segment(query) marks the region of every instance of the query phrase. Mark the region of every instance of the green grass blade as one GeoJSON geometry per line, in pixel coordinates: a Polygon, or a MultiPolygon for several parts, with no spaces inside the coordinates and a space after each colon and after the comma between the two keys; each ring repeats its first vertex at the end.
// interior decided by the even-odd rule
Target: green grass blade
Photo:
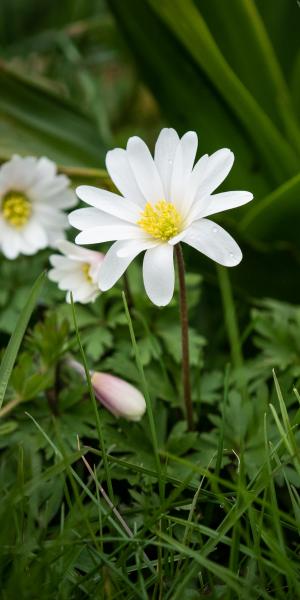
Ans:
{"type": "Polygon", "coordinates": [[[87,382],[89,394],[91,399],[95,415],[98,437],[102,455],[103,462],[107,483],[109,495],[111,502],[114,503],[114,497],[112,484],[110,474],[109,466],[105,447],[101,421],[100,420],[98,408],[93,388],[91,381],[90,373],[81,341],[79,331],[77,320],[76,316],[75,307],[72,294],[71,295],[71,300],[72,312],[75,329],[77,340],[81,355],[84,367],[86,380],[87,382]]]}
{"type": "Polygon", "coordinates": [[[161,499],[163,499],[163,483],[162,470],[160,460],[159,451],[152,405],[144,372],[136,340],[132,322],[125,294],[123,291],[122,294],[126,316],[130,333],[131,340],[135,355],[137,365],[140,376],[141,383],[146,403],[150,429],[156,464],[158,481],[161,499]]]}
{"type": "Polygon", "coordinates": [[[13,334],[12,335],[3,357],[0,368],[0,408],[1,408],[4,398],[11,373],[23,338],[31,316],[34,309],[43,283],[45,278],[45,273],[42,273],[35,282],[33,286],[28,299],[19,317],[13,334]]]}
{"type": "MultiPolygon", "coordinates": [[[[269,90],[269,97],[267,102],[271,101],[271,93],[273,96],[273,104],[275,98],[275,105],[281,118],[282,122],[285,127],[291,142],[297,151],[300,151],[300,139],[299,124],[294,113],[289,91],[270,39],[264,23],[255,3],[251,0],[236,0],[232,10],[238,10],[238,16],[243,15],[243,31],[247,30],[252,41],[251,46],[253,52],[256,56],[256,65],[259,65],[260,73],[260,78],[264,80],[269,90]]],[[[257,80],[257,69],[254,73],[254,84],[257,80]]],[[[237,27],[230,15],[229,18],[232,23],[233,27],[237,27]]]]}

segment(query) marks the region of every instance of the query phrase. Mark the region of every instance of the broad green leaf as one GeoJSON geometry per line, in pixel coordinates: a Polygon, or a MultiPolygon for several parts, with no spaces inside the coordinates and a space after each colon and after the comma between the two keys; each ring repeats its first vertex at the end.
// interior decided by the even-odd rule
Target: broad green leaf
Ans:
{"type": "Polygon", "coordinates": [[[299,235],[298,226],[293,226],[293,219],[299,219],[300,211],[300,174],[298,174],[273,191],[273,192],[258,202],[254,202],[249,207],[248,211],[240,223],[240,229],[249,237],[266,242],[274,242],[278,240],[284,241],[293,242],[299,246],[299,235]]]}
{"type": "Polygon", "coordinates": [[[208,2],[198,2],[199,9],[206,21],[209,28],[225,58],[241,81],[248,89],[264,110],[275,123],[283,133],[287,133],[292,144],[300,151],[300,142],[299,123],[295,117],[287,83],[285,79],[278,59],[274,50],[266,27],[255,3],[251,0],[231,0],[229,12],[227,3],[215,0],[208,2]],[[291,120],[292,126],[288,126],[291,120]]]}
{"type": "Polygon", "coordinates": [[[236,155],[236,163],[226,183],[227,188],[251,189],[257,196],[264,197],[274,186],[275,181],[270,173],[262,168],[252,144],[237,120],[218,92],[209,82],[202,70],[182,47],[171,32],[155,14],[146,3],[129,0],[126,5],[116,0],[109,0],[110,5],[121,29],[122,29],[129,45],[133,49],[135,58],[140,68],[141,76],[149,85],[162,107],[167,123],[177,128],[181,134],[189,129],[196,130],[199,135],[199,151],[202,155],[207,152],[211,153],[221,147],[230,147],[236,155]],[[144,35],[143,23],[147,23],[147,36],[144,35]],[[159,39],[159,45],[153,42],[159,39]]]}
{"type": "Polygon", "coordinates": [[[264,22],[270,38],[273,47],[275,51],[282,69],[286,76],[286,80],[289,81],[291,73],[293,69],[295,57],[299,49],[299,3],[297,1],[275,0],[255,0],[255,2],[264,22]],[[284,33],[288,31],[288,36],[284,33]]]}
{"type": "Polygon", "coordinates": [[[83,115],[77,107],[46,88],[15,72],[1,62],[0,69],[0,86],[1,90],[0,103],[0,156],[5,158],[14,153],[40,155],[45,155],[56,162],[66,165],[78,166],[101,167],[104,161],[105,147],[101,141],[99,133],[93,121],[83,115]]]}
{"type": "Polygon", "coordinates": [[[0,368],[0,408],[1,408],[9,380],[17,355],[31,315],[33,311],[40,291],[45,277],[45,273],[42,273],[36,281],[32,289],[29,297],[18,319],[15,330],[10,340],[2,360],[0,368]]]}
{"type": "Polygon", "coordinates": [[[211,82],[219,92],[246,129],[250,137],[260,153],[265,163],[271,170],[279,183],[286,177],[295,174],[299,167],[298,157],[268,116],[236,75],[221,53],[202,16],[191,0],[186,0],[185,4],[178,0],[168,0],[158,3],[152,0],[148,0],[149,3],[171,30],[191,56],[201,67],[211,82]]]}

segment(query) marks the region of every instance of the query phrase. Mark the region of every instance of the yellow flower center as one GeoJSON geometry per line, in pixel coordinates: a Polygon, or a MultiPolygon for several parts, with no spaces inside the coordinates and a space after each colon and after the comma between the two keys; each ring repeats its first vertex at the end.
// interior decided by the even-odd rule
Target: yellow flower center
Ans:
{"type": "Polygon", "coordinates": [[[177,235],[182,230],[182,218],[181,216],[173,204],[164,200],[160,200],[154,205],[148,202],[146,204],[140,219],[137,223],[140,227],[154,238],[166,241],[177,235]]]}
{"type": "Polygon", "coordinates": [[[3,199],[1,208],[3,216],[8,223],[14,227],[18,229],[23,227],[27,223],[30,218],[32,210],[30,201],[27,198],[22,192],[14,191],[10,191],[5,195],[3,199]]]}
{"type": "Polygon", "coordinates": [[[90,266],[92,266],[88,263],[83,263],[82,266],[82,271],[86,279],[89,283],[92,283],[93,281],[91,276],[90,275],[89,270],[90,272],[90,266]]]}

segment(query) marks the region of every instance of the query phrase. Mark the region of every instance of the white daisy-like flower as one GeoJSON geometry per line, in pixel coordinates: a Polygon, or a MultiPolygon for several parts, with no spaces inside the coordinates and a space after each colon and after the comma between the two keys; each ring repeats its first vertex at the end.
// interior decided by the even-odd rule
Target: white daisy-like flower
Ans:
{"type": "Polygon", "coordinates": [[[57,169],[55,163],[46,158],[22,157],[15,155],[0,167],[0,247],[4,255],[10,259],[14,259],[20,254],[31,255],[48,246],[53,246],[56,240],[64,237],[64,231],[68,226],[67,216],[62,210],[73,207],[77,202],[76,196],[70,188],[70,180],[64,175],[57,175],[57,169]]]}
{"type": "Polygon", "coordinates": [[[241,250],[235,241],[224,229],[207,218],[212,214],[243,205],[253,198],[251,193],[244,191],[235,191],[212,194],[227,176],[233,164],[234,154],[228,149],[221,149],[210,156],[205,155],[194,165],[198,141],[196,132],[189,131],[180,139],[174,129],[163,129],[157,140],[153,159],[146,144],[138,137],[129,138],[126,151],[118,148],[108,152],[106,159],[107,170],[116,187],[120,190],[122,196],[89,186],[81,186],[76,190],[78,197],[92,207],[75,210],[69,217],[70,223],[81,231],[75,241],[79,244],[92,244],[117,240],[108,251],[99,272],[99,286],[102,292],[112,287],[137,255],[144,251],[143,274],[145,289],[151,301],[160,307],[170,303],[174,289],[174,274],[173,253],[175,244],[183,241],[220,264],[230,267],[238,264],[242,258],[241,250]]]}
{"type": "Polygon", "coordinates": [[[79,247],[72,243],[65,240],[62,240],[56,243],[57,248],[62,252],[63,256],[56,254],[51,255],[49,259],[52,266],[48,274],[49,279],[57,283],[60,290],[67,291],[66,299],[70,304],[70,296],[72,291],[74,301],[85,304],[94,301],[100,292],[98,285],[99,270],[104,258],[104,254],[79,247]]]}

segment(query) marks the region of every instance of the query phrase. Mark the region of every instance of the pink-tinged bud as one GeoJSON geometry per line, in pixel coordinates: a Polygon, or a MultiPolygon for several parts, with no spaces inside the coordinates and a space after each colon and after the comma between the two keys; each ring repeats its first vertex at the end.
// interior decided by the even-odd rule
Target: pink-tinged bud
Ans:
{"type": "Polygon", "coordinates": [[[146,408],[145,400],[142,394],[132,385],[118,377],[106,373],[98,372],[94,372],[91,377],[91,381],[94,389],[95,395],[100,402],[113,414],[118,417],[122,417],[128,420],[137,421],[144,415],[146,408]]]}

